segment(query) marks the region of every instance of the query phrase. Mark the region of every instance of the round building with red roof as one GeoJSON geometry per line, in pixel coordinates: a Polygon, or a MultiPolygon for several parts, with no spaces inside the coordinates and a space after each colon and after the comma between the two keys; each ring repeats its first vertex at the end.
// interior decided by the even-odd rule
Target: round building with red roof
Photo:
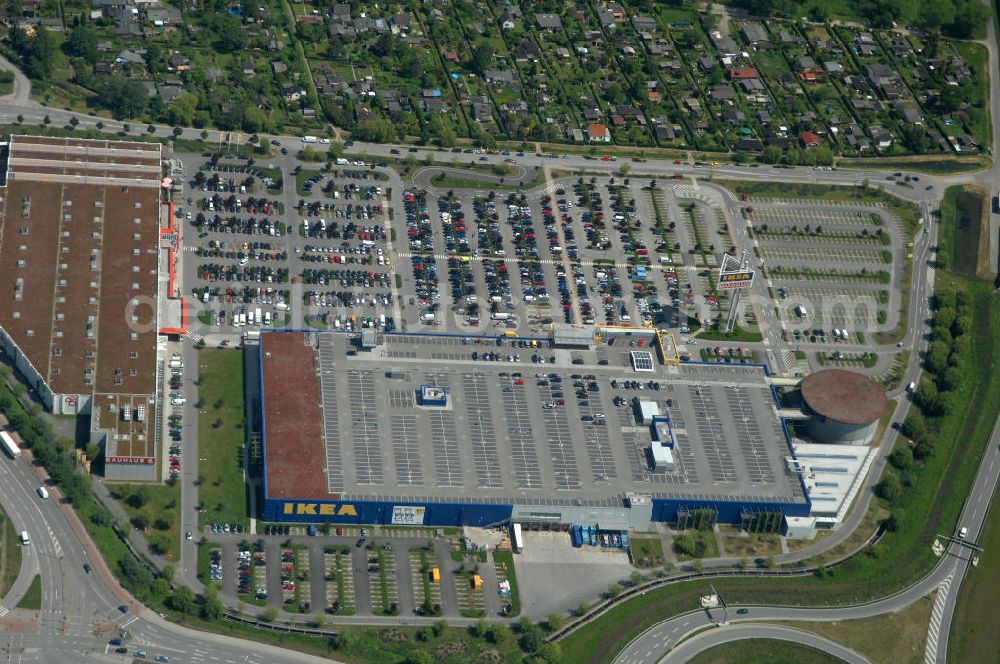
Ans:
{"type": "Polygon", "coordinates": [[[808,375],[800,384],[804,411],[811,416],[808,427],[810,436],[818,442],[863,445],[870,442],[875,433],[880,419],[887,409],[888,401],[883,389],[868,376],[852,371],[840,369],[827,369],[808,375]]]}

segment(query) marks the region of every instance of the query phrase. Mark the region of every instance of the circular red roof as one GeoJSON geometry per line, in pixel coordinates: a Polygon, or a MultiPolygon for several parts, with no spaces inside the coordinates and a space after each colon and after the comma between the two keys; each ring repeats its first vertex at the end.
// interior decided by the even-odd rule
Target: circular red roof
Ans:
{"type": "Polygon", "coordinates": [[[856,372],[839,369],[827,369],[810,374],[801,383],[802,398],[811,410],[829,419],[845,424],[865,425],[878,420],[886,411],[888,400],[880,386],[867,376],[856,372]]]}

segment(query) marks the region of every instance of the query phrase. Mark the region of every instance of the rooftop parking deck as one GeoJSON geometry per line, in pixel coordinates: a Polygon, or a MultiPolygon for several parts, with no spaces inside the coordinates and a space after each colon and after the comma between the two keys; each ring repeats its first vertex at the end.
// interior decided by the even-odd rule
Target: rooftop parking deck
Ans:
{"type": "Polygon", "coordinates": [[[749,365],[686,365],[666,367],[656,362],[652,373],[632,370],[628,340],[595,351],[521,347],[521,339],[492,340],[444,336],[386,335],[372,352],[358,350],[347,334],[266,332],[261,335],[268,498],[287,498],[619,506],[626,492],[699,500],[801,502],[804,498],[798,477],[786,471],[784,459],[791,453],[762,367],[749,365]],[[633,399],[651,400],[671,419],[676,441],[674,468],[664,472],[653,472],[649,427],[638,423],[633,399]],[[422,404],[419,393],[423,384],[447,389],[445,405],[422,404]],[[495,352],[499,360],[482,359],[495,352]]]}

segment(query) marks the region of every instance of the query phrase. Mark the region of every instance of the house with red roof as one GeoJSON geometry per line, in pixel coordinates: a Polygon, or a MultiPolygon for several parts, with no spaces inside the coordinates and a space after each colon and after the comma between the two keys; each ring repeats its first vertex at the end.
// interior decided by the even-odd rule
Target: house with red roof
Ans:
{"type": "Polygon", "coordinates": [[[758,74],[757,70],[750,68],[730,68],[728,72],[731,80],[741,80],[756,79],[758,78],[758,74]]]}
{"type": "Polygon", "coordinates": [[[589,125],[588,134],[590,142],[603,142],[607,143],[611,141],[611,136],[609,131],[605,124],[599,123],[593,123],[589,125]]]}
{"type": "Polygon", "coordinates": [[[820,146],[820,140],[819,136],[814,133],[810,131],[804,131],[801,135],[801,141],[803,145],[807,148],[817,147],[820,146]]]}

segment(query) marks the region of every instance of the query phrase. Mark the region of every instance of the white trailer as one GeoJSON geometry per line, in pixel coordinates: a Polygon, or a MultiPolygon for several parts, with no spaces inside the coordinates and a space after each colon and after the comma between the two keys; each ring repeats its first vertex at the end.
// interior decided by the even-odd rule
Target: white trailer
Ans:
{"type": "Polygon", "coordinates": [[[0,431],[0,442],[2,445],[5,453],[13,459],[19,459],[21,456],[21,450],[10,434],[5,431],[0,431]]]}
{"type": "Polygon", "coordinates": [[[521,553],[524,547],[521,524],[515,522],[512,527],[512,548],[514,553],[521,553]]]}

